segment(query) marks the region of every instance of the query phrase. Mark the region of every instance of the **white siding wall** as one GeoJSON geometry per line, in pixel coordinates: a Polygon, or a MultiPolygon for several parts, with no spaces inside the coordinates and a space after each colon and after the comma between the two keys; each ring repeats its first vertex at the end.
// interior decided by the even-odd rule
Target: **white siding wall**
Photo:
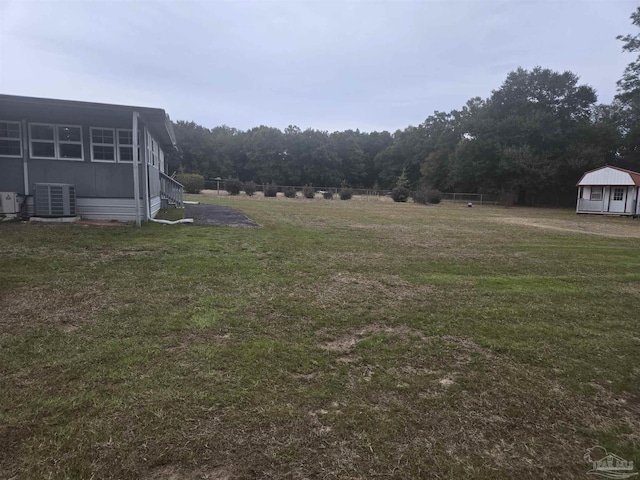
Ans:
{"type": "Polygon", "coordinates": [[[635,205],[635,193],[636,187],[628,187],[627,190],[625,209],[626,214],[627,213],[635,213],[634,207],[635,205]]]}

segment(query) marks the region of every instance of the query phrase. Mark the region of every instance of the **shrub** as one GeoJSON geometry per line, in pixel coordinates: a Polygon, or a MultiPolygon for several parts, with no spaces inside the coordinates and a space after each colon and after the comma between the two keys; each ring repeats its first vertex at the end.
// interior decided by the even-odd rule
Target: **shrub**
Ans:
{"type": "Polygon", "coordinates": [[[277,195],[278,187],[275,183],[271,182],[271,183],[264,185],[263,192],[265,197],[276,197],[277,195]]]}
{"type": "Polygon", "coordinates": [[[425,205],[428,203],[427,198],[428,190],[425,188],[419,188],[418,190],[414,191],[411,195],[412,198],[415,203],[417,203],[425,205]]]}
{"type": "Polygon", "coordinates": [[[204,189],[204,178],[202,175],[193,173],[180,173],[176,175],[175,179],[184,186],[186,193],[198,194],[202,190],[204,189]]]}
{"type": "Polygon", "coordinates": [[[340,190],[339,195],[341,200],[348,200],[352,198],[353,194],[353,189],[349,187],[342,187],[340,190]]]}
{"type": "Polygon", "coordinates": [[[302,191],[305,198],[310,199],[316,198],[315,197],[315,190],[312,185],[309,184],[304,186],[302,191]]]}
{"type": "Polygon", "coordinates": [[[287,187],[284,189],[284,193],[285,197],[290,198],[295,198],[296,196],[296,190],[292,187],[287,187]]]}
{"type": "Polygon", "coordinates": [[[238,195],[240,192],[242,188],[242,182],[238,179],[228,179],[226,180],[225,181],[225,190],[231,195],[238,195]]]}
{"type": "Polygon", "coordinates": [[[412,195],[413,201],[416,203],[425,204],[429,203],[434,204],[439,204],[442,198],[442,193],[438,190],[422,187],[415,191],[412,195]]]}
{"type": "Polygon", "coordinates": [[[330,200],[333,199],[333,193],[329,191],[324,191],[323,194],[324,199],[330,200]]]}
{"type": "Polygon", "coordinates": [[[244,191],[247,196],[253,196],[256,191],[256,185],[253,181],[249,181],[249,182],[244,183],[243,188],[244,191]]]}
{"type": "Polygon", "coordinates": [[[391,194],[392,199],[396,202],[406,202],[410,196],[409,183],[408,179],[406,177],[405,170],[403,169],[402,173],[398,179],[395,186],[392,191],[391,194]]]}
{"type": "Polygon", "coordinates": [[[427,198],[427,201],[432,204],[438,204],[441,202],[442,198],[442,194],[443,193],[438,190],[434,189],[433,190],[429,190],[427,198]]]}
{"type": "Polygon", "coordinates": [[[397,187],[392,190],[391,195],[392,199],[396,202],[407,202],[408,199],[410,195],[410,192],[408,188],[398,187],[397,187]]]}

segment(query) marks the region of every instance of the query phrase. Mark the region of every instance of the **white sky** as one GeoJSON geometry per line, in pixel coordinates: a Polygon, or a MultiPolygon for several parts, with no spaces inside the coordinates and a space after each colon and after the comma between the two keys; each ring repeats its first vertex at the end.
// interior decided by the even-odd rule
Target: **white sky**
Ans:
{"type": "Polygon", "coordinates": [[[245,130],[262,124],[282,128],[290,124],[332,131],[348,129],[391,131],[420,123],[435,110],[459,109],[471,96],[488,97],[518,65],[528,69],[538,65],[560,71],[570,70],[597,90],[600,102],[609,103],[625,66],[635,57],[622,52],[618,34],[635,33],[629,17],[639,4],[634,0],[414,0],[273,1],[103,0],[67,1],[0,0],[0,93],[164,108],[173,119],[192,120],[207,127],[225,124],[245,130]]]}

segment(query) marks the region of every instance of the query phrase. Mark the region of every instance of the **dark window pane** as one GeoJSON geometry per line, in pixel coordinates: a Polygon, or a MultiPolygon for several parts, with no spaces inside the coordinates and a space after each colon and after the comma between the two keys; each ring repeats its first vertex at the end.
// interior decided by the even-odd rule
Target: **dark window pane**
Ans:
{"type": "Polygon", "coordinates": [[[58,127],[58,133],[59,141],[66,141],[81,142],[81,131],[79,127],[58,127]]]}
{"type": "Polygon", "coordinates": [[[19,139],[20,135],[19,124],[15,123],[4,122],[0,122],[0,138],[15,138],[19,139]]]}
{"type": "Polygon", "coordinates": [[[105,146],[101,146],[93,145],[93,158],[96,160],[107,160],[111,161],[115,160],[115,153],[113,147],[105,146]]]}
{"type": "Polygon", "coordinates": [[[112,130],[102,129],[92,129],[92,139],[93,143],[112,144],[114,143],[114,136],[112,130]]]}
{"type": "Polygon", "coordinates": [[[118,133],[119,143],[125,145],[132,145],[132,132],[130,131],[119,131],[118,133]]]}
{"type": "Polygon", "coordinates": [[[20,141],[6,140],[0,140],[0,155],[19,156],[21,155],[20,141]]]}
{"type": "Polygon", "coordinates": [[[59,148],[60,150],[60,158],[81,159],[82,157],[82,145],[78,144],[60,144],[59,148]]]}
{"type": "Polygon", "coordinates": [[[40,157],[55,158],[55,149],[53,143],[37,142],[32,142],[32,152],[34,157],[40,157]]]}
{"type": "Polygon", "coordinates": [[[123,161],[133,161],[133,148],[131,147],[127,147],[121,146],[120,149],[120,160],[123,161]]]}
{"type": "Polygon", "coordinates": [[[31,138],[35,140],[54,140],[54,131],[52,126],[48,125],[31,125],[31,138]]]}

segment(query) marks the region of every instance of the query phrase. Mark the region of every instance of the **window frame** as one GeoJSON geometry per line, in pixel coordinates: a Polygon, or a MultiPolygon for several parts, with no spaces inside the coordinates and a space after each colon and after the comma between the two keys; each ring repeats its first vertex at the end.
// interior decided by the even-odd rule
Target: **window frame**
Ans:
{"type": "MultiPolygon", "coordinates": [[[[133,152],[133,142],[130,144],[120,144],[120,132],[128,132],[132,134],[131,138],[133,139],[133,129],[119,128],[116,131],[117,155],[117,159],[118,163],[125,163],[129,164],[133,163],[133,160],[122,160],[120,154],[120,147],[127,147],[131,149],[131,152],[133,152]]],[[[138,130],[138,164],[142,163],[142,157],[140,153],[140,130],[138,130]]]]}
{"type": "Polygon", "coordinates": [[[625,189],[626,188],[619,186],[615,186],[617,187],[613,187],[611,194],[611,200],[614,201],[624,201],[625,189]],[[616,198],[616,193],[620,193],[620,198],[616,198]]]}
{"type": "Polygon", "coordinates": [[[159,157],[159,146],[156,140],[152,138],[152,166],[156,167],[157,168],[158,167],[159,157]]]}
{"type": "Polygon", "coordinates": [[[17,141],[19,145],[20,153],[19,155],[0,154],[0,157],[11,158],[23,158],[23,150],[22,139],[23,141],[22,132],[22,128],[21,122],[17,121],[4,120],[0,120],[0,124],[6,123],[7,124],[14,124],[18,125],[18,138],[10,137],[0,137],[0,141],[13,141],[13,142],[17,141]]]}
{"type": "Polygon", "coordinates": [[[56,159],[60,160],[79,161],[84,161],[84,148],[83,133],[83,129],[81,125],[59,124],[55,124],[56,152],[56,159]],[[60,127],[74,128],[78,128],[80,132],[80,141],[60,140],[59,135],[59,129],[60,127]],[[73,158],[61,157],[60,146],[64,144],[67,145],[80,145],[80,150],[81,156],[78,158],[73,158]]]}
{"type": "Polygon", "coordinates": [[[29,158],[33,159],[71,161],[80,162],[85,161],[84,152],[84,140],[83,125],[30,122],[28,122],[28,129],[29,158]],[[80,132],[80,141],[74,141],[60,140],[58,128],[60,127],[67,127],[78,128],[80,132]],[[60,156],[60,144],[69,144],[80,145],[81,158],[68,158],[60,156]],[[35,126],[40,126],[51,127],[53,131],[53,140],[43,139],[33,139],[32,128],[35,126]],[[54,156],[36,156],[33,152],[33,147],[34,143],[53,144],[54,150],[54,156]]]}
{"type": "Polygon", "coordinates": [[[590,191],[590,195],[589,200],[596,201],[603,201],[604,196],[603,195],[604,191],[602,186],[591,186],[590,191]],[[599,198],[594,198],[594,189],[599,189],[599,198]]]}
{"type": "Polygon", "coordinates": [[[99,163],[117,163],[117,146],[116,129],[109,127],[98,127],[90,126],[90,143],[91,161],[99,163]],[[109,147],[113,148],[113,160],[96,159],[94,153],[94,146],[109,147]],[[106,143],[94,142],[93,134],[94,130],[102,130],[111,131],[113,140],[113,143],[110,144],[106,143]]]}
{"type": "Polygon", "coordinates": [[[28,127],[29,141],[29,154],[30,158],[36,159],[53,160],[57,160],[58,158],[57,154],[56,137],[57,128],[56,124],[44,123],[29,123],[28,127]],[[53,132],[53,138],[50,140],[37,139],[33,139],[32,126],[42,126],[51,127],[53,132]],[[54,149],[53,156],[38,156],[34,155],[33,150],[33,143],[40,143],[53,144],[54,149]]]}

